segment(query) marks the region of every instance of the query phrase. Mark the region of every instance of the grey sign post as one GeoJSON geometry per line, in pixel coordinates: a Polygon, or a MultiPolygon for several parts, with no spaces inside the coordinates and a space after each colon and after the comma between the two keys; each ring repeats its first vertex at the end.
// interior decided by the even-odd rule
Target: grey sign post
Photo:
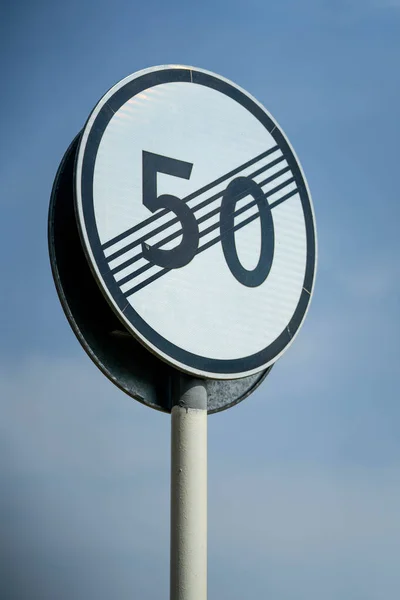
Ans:
{"type": "Polygon", "coordinates": [[[54,183],[49,212],[49,248],[54,279],[64,311],[81,344],[104,374],[133,398],[172,415],[171,454],[171,600],[205,600],[207,576],[207,414],[229,408],[254,391],[295,338],[305,318],[313,290],[316,264],[316,234],[311,198],[300,164],[284,133],[263,106],[237,85],[213,73],[191,67],[161,66],[134,73],[111,88],[95,106],[85,126],[65,154],[54,183]]]}

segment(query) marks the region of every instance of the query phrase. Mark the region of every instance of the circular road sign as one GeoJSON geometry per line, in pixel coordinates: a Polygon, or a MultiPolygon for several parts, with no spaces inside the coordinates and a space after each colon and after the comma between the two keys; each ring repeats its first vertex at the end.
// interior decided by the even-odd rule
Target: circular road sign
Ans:
{"type": "Polygon", "coordinates": [[[316,258],[315,226],[310,194],[299,162],[282,130],[266,109],[246,92],[228,80],[204,70],[179,66],[161,66],[138,72],[117,83],[97,104],[85,125],[78,148],[75,171],[75,196],[77,219],[84,250],[98,284],[114,312],[132,334],[153,353],[176,368],[197,376],[226,379],[248,376],[273,364],[292,342],[304,320],[313,290],[316,258]]]}
{"type": "MultiPolygon", "coordinates": [[[[181,377],[181,373],[149,351],[129,333],[111,309],[92,274],[89,264],[85,257],[76,222],[73,191],[75,158],[81,133],[78,134],[65,153],[55,177],[49,206],[48,235],[50,263],[57,292],[63,309],[71,327],[82,346],[94,363],[111,382],[131,397],[152,408],[165,412],[171,412],[181,377]]],[[[239,403],[255,391],[272,369],[272,365],[264,370],[246,377],[232,380],[207,378],[203,381],[206,387],[208,414],[225,410],[239,403]]]]}

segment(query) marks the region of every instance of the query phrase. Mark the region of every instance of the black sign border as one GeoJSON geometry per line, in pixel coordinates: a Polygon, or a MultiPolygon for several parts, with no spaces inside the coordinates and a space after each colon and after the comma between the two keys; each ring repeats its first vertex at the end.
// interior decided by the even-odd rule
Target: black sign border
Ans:
{"type": "MultiPolygon", "coordinates": [[[[103,105],[91,126],[84,149],[80,182],[76,180],[75,168],[75,207],[80,235],[88,262],[91,264],[91,258],[86,246],[82,228],[84,226],[96,264],[103,281],[99,280],[96,270],[91,268],[99,285],[116,314],[126,325],[130,324],[134,334],[138,333],[154,347],[162,352],[161,358],[169,357],[175,366],[185,371],[207,376],[232,375],[242,376],[262,369],[276,360],[293,338],[303,321],[310,299],[315,276],[316,242],[315,227],[311,203],[300,167],[284,135],[261,106],[241,90],[225,80],[211,74],[191,68],[169,67],[148,72],[128,81],[111,95],[103,105]],[[226,95],[240,104],[257,118],[273,137],[280,148],[291,169],[298,188],[304,213],[307,243],[307,256],[303,289],[297,306],[290,321],[280,335],[264,349],[252,355],[237,359],[212,359],[189,352],[168,341],[147,324],[127,301],[114,278],[106,260],[102,249],[95,218],[93,199],[93,178],[97,152],[104,132],[111,119],[121,106],[136,95],[152,87],[171,82],[180,82],[193,83],[206,86],[226,95]],[[80,185],[84,225],[80,221],[78,207],[77,190],[80,185]],[[104,286],[106,286],[121,314],[116,311],[115,306],[110,302],[104,286]]],[[[150,346],[151,351],[156,351],[150,346]]]]}

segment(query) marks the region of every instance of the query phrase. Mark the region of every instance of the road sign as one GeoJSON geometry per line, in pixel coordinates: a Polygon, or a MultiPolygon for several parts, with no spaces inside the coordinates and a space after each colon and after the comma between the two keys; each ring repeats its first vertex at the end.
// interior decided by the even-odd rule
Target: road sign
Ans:
{"type": "Polygon", "coordinates": [[[222,379],[250,376],[273,364],[292,342],[304,319],[313,290],[316,254],[314,218],[310,196],[301,167],[285,135],[269,113],[245,91],[220,76],[199,69],[177,66],[168,66],[148,69],[132,75],[115,85],[99,102],[90,116],[82,134],[77,154],[75,178],[76,215],[84,250],[98,284],[114,312],[127,329],[149,350],[174,367],[194,375],[222,379]]]}
{"type": "MultiPolygon", "coordinates": [[[[171,412],[178,373],[175,369],[159,359],[131,336],[107,303],[92,274],[82,248],[75,217],[73,191],[74,167],[79,138],[79,134],[65,153],[54,181],[49,210],[49,253],[54,280],[60,301],[70,325],[82,346],[99,369],[118,387],[131,397],[152,408],[166,412],[171,412]]],[[[208,414],[225,410],[242,401],[260,385],[272,367],[241,379],[228,380],[210,379],[205,380],[208,414]]]]}

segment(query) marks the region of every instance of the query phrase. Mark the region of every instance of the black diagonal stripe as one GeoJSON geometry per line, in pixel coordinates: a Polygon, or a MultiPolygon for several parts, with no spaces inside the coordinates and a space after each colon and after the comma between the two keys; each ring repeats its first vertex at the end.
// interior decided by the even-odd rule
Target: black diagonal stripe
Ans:
{"type": "MultiPolygon", "coordinates": [[[[236,168],[203,187],[195,191],[181,200],[186,203],[209,190],[229,178],[273,153],[279,149],[278,145],[275,146],[264,152],[240,166],[236,168]]],[[[116,243],[122,240],[126,237],[138,231],[157,220],[168,213],[169,209],[163,209],[161,211],[122,233],[116,236],[102,245],[102,249],[105,250],[116,243]]]]}
{"type": "MultiPolygon", "coordinates": [[[[143,253],[140,252],[133,257],[125,261],[111,270],[114,275],[121,271],[132,264],[143,258],[143,253]]],[[[174,232],[162,240],[154,244],[153,247],[158,248],[182,235],[182,229],[177,230],[179,231],[174,232]]],[[[290,171],[290,167],[285,167],[269,177],[259,184],[261,186],[271,182],[287,172],[290,171]]],[[[197,223],[200,224],[219,213],[220,207],[217,208],[204,215],[197,220],[197,223]]],[[[202,205],[198,205],[193,209],[193,213],[201,209],[206,202],[207,205],[210,201],[205,201],[202,205]]],[[[266,168],[261,168],[250,176],[252,178],[259,174],[266,168]]],[[[280,187],[274,188],[274,192],[278,191],[280,187]]],[[[283,157],[279,157],[279,161],[283,161],[283,157]]],[[[223,193],[215,195],[218,197],[223,193]]],[[[214,196],[211,201],[216,199],[214,196]]],[[[111,262],[112,258],[107,260],[111,262]]],[[[289,180],[292,182],[293,178],[289,180]]],[[[155,234],[153,232],[151,236],[155,234]]]]}
{"type": "MultiPolygon", "coordinates": [[[[107,262],[109,263],[119,257],[140,245],[175,224],[180,222],[178,218],[176,217],[143,235],[107,257],[107,262]]],[[[225,190],[222,190],[207,198],[192,208],[192,212],[195,213],[204,208],[222,196],[225,190]]],[[[284,156],[280,156],[251,174],[247,176],[250,179],[259,175],[265,171],[268,171],[281,162],[286,160],[284,156]]],[[[286,171],[290,170],[290,167],[286,167],[286,171]]],[[[271,175],[272,179],[275,179],[275,175],[271,175]]],[[[262,183],[264,184],[269,178],[262,183]]],[[[281,174],[285,172],[283,170],[281,174]]]]}
{"type": "MultiPolygon", "coordinates": [[[[124,294],[127,299],[130,296],[141,289],[142,289],[154,281],[158,279],[171,270],[163,268],[163,269],[150,277],[146,280],[135,286],[129,290],[124,294]]],[[[221,235],[216,237],[208,242],[197,251],[196,255],[206,250],[217,243],[221,240],[221,235]]],[[[238,225],[234,227],[235,231],[248,224],[257,218],[259,218],[259,213],[253,215],[238,225]]]]}
{"type": "MultiPolygon", "coordinates": [[[[164,268],[162,269],[139,284],[128,290],[124,294],[126,298],[158,279],[171,270],[171,269],[164,268]]],[[[221,241],[222,237],[220,234],[199,248],[196,254],[197,255],[221,241]]],[[[235,232],[259,217],[258,211],[256,214],[252,215],[242,222],[232,228],[235,232]]],[[[288,199],[298,193],[298,189],[296,188],[271,205],[271,208],[288,199]]],[[[142,272],[155,265],[148,264],[142,272]]],[[[246,210],[250,207],[247,204],[246,207],[242,207],[246,210]]],[[[216,228],[214,225],[209,228],[211,230],[216,228]]],[[[122,285],[120,281],[117,285],[122,285]]]]}
{"type": "Polygon", "coordinates": [[[124,294],[126,298],[127,298],[148,285],[161,277],[170,271],[172,269],[162,268],[161,270],[139,284],[135,286],[129,290],[124,294]]]}
{"type": "MultiPolygon", "coordinates": [[[[155,265],[149,262],[138,269],[125,276],[125,277],[118,281],[119,286],[123,285],[154,266],[155,265]]],[[[276,193],[294,182],[294,177],[291,178],[274,187],[265,194],[265,198],[276,193]]],[[[246,211],[250,208],[257,204],[257,200],[252,201],[236,211],[232,211],[236,217],[246,211]]],[[[181,230],[172,234],[163,240],[154,245],[155,247],[159,247],[167,243],[181,234],[181,230]]],[[[206,235],[211,231],[212,231],[220,226],[219,220],[218,222],[200,232],[200,238],[206,235]]],[[[214,210],[201,218],[198,222],[204,221],[220,212],[220,206],[214,210]]],[[[136,258],[130,262],[133,264],[136,260],[136,258]]],[[[265,180],[264,185],[267,181],[269,180],[265,180]]]]}
{"type": "MultiPolygon", "coordinates": [[[[144,272],[155,266],[153,263],[149,262],[144,265],[135,271],[129,274],[117,282],[120,287],[144,272]]],[[[217,222],[200,232],[199,237],[201,238],[220,227],[219,220],[217,222]]],[[[234,213],[235,217],[238,216],[252,207],[258,203],[254,199],[252,202],[239,209],[234,213]]],[[[175,234],[172,235],[155,245],[157,247],[166,243],[171,240],[169,238],[175,237],[175,234]]],[[[213,213],[218,213],[220,209],[216,209],[213,213]]],[[[207,219],[208,217],[211,215],[207,215],[207,219]]],[[[182,232],[178,232],[179,235],[182,232]]]]}
{"type": "MultiPolygon", "coordinates": [[[[180,222],[176,216],[158,227],[136,239],[131,243],[116,251],[107,257],[107,261],[110,262],[121,256],[130,250],[138,246],[143,242],[148,240],[175,224],[180,222]]],[[[223,195],[224,191],[224,190],[218,192],[192,208],[192,212],[197,212],[211,203],[223,195]]],[[[256,171],[248,176],[250,178],[270,169],[277,164],[284,161],[286,159],[282,155],[270,163],[260,168],[256,171]]]]}
{"type": "Polygon", "coordinates": [[[270,204],[270,208],[272,209],[274,208],[288,199],[298,192],[298,191],[297,187],[295,190],[288,193],[270,204]]]}

